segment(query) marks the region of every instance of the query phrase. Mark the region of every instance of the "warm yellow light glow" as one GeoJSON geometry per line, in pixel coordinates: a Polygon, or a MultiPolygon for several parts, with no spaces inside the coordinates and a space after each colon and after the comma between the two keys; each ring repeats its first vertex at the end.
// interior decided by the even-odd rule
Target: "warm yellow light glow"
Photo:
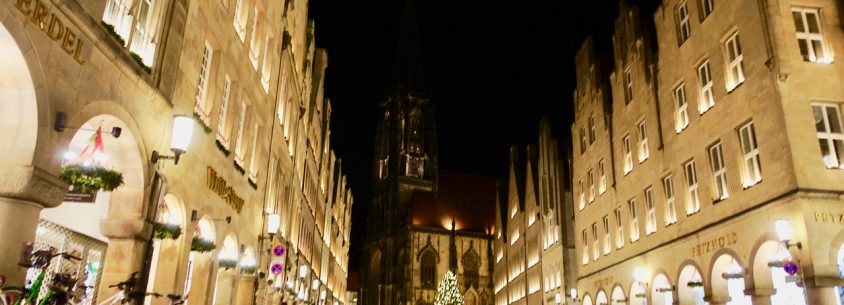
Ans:
{"type": "Polygon", "coordinates": [[[270,214],[268,217],[267,233],[272,234],[274,234],[278,232],[280,225],[280,215],[278,214],[270,214]]]}
{"type": "Polygon", "coordinates": [[[792,238],[791,234],[789,221],[785,219],[779,219],[775,221],[775,226],[778,237],[780,241],[788,241],[792,238]]]}
{"type": "Polygon", "coordinates": [[[193,118],[185,115],[174,116],[171,138],[171,150],[185,152],[190,143],[195,123],[193,118]]]}

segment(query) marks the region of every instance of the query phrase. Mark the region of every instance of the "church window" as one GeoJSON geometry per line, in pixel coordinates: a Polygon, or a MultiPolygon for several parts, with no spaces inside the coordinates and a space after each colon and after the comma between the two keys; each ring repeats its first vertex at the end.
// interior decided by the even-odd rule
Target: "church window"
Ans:
{"type": "Polygon", "coordinates": [[[463,267],[464,286],[467,291],[470,287],[474,287],[479,290],[479,256],[474,249],[470,249],[464,256],[462,261],[463,267]]]}
{"type": "Polygon", "coordinates": [[[423,287],[432,289],[435,288],[436,270],[437,258],[433,251],[426,251],[423,255],[421,259],[421,282],[423,287]]]}

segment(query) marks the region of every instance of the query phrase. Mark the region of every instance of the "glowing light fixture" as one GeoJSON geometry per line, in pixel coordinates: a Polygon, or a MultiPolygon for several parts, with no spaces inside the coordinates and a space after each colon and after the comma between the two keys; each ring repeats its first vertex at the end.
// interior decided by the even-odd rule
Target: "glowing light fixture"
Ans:
{"type": "Polygon", "coordinates": [[[268,217],[267,233],[272,235],[279,231],[280,224],[280,215],[278,214],[270,214],[268,217]]]}
{"type": "Polygon", "coordinates": [[[779,219],[775,221],[775,226],[776,232],[780,241],[788,242],[792,238],[791,234],[789,221],[785,219],[779,219]]]}
{"type": "Polygon", "coordinates": [[[195,123],[193,118],[185,115],[175,115],[172,126],[170,149],[174,152],[174,156],[166,156],[160,155],[157,151],[153,150],[151,161],[156,164],[159,159],[174,159],[174,164],[178,164],[180,157],[180,155],[186,152],[191,140],[195,123]]]}

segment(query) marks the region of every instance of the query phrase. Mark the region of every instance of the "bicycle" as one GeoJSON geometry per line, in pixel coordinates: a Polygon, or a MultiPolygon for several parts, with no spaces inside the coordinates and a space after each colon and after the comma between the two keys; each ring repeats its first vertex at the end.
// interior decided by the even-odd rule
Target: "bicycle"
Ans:
{"type": "Polygon", "coordinates": [[[25,293],[25,289],[18,287],[4,287],[6,280],[4,276],[0,275],[0,302],[2,302],[2,305],[11,305],[25,293]]]}
{"type": "Polygon", "coordinates": [[[116,294],[102,301],[97,305],[103,305],[126,304],[134,300],[140,300],[149,295],[155,297],[162,297],[166,296],[170,301],[171,305],[183,305],[187,299],[187,295],[183,296],[176,294],[170,294],[164,295],[154,292],[142,292],[138,290],[138,280],[137,276],[138,272],[133,272],[126,281],[121,282],[109,286],[109,288],[118,288],[119,290],[116,294]]]}
{"type": "Polygon", "coordinates": [[[72,253],[64,252],[57,253],[56,247],[50,247],[46,250],[39,250],[34,252],[18,265],[41,270],[28,289],[24,290],[23,294],[15,300],[14,305],[36,304],[41,305],[65,305],[67,302],[67,284],[73,279],[68,275],[60,273],[53,276],[48,284],[45,296],[39,302],[38,297],[41,291],[47,271],[53,259],[60,256],[71,261],[80,261],[81,259],[72,253]]]}

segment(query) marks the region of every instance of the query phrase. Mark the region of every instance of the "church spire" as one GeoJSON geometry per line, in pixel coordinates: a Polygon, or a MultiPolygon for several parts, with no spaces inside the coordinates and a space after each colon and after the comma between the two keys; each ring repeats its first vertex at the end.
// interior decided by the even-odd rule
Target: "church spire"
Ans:
{"type": "Polygon", "coordinates": [[[417,97],[427,97],[428,94],[425,81],[425,75],[423,69],[423,60],[421,49],[420,35],[416,13],[417,5],[415,0],[407,0],[405,3],[405,10],[402,19],[402,26],[398,41],[395,68],[392,85],[393,93],[401,95],[408,94],[417,97]]]}

